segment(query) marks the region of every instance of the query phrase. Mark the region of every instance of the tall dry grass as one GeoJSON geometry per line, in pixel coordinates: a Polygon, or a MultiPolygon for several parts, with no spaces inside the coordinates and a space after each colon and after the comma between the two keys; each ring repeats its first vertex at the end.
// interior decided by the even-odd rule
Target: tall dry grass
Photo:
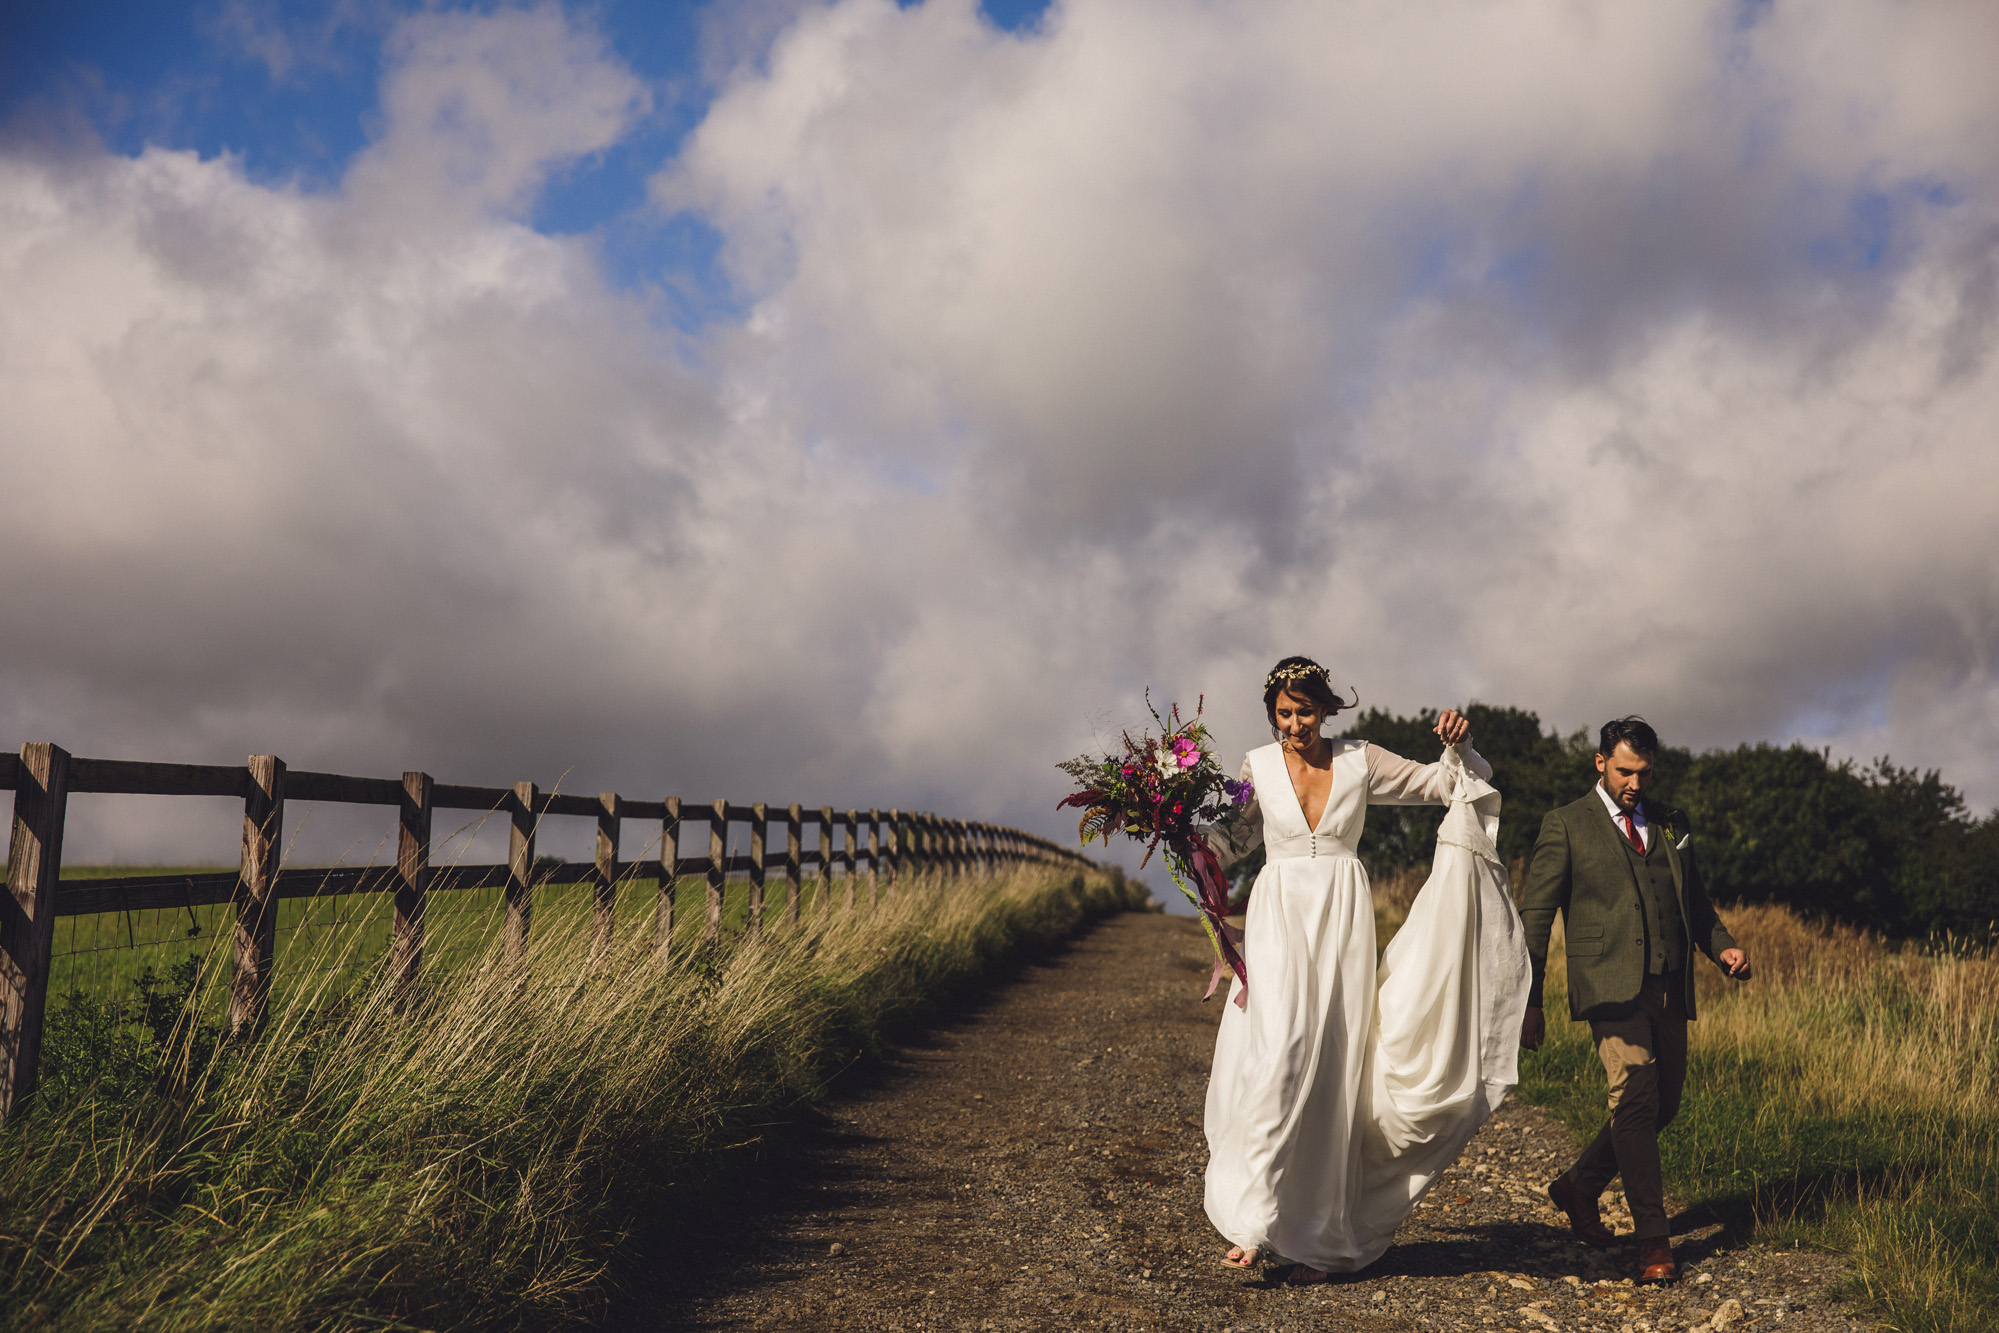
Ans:
{"type": "Polygon", "coordinates": [[[1092,914],[1141,906],[1145,891],[1117,874],[1032,872],[994,880],[904,884],[874,914],[843,913],[795,931],[773,930],[665,961],[639,943],[592,963],[582,922],[539,931],[526,958],[509,963],[496,954],[410,1005],[385,985],[299,996],[256,1044],[214,1047],[198,1021],[183,1023],[153,1084],[124,1095],[39,1105],[0,1133],[0,1322],[9,1328],[288,1329],[535,1327],[582,1321],[603,1304],[608,1263],[664,1199],[728,1166],[729,1150],[819,1091],[830,1073],[1009,950],[1061,936],[1092,914]]]}
{"type": "Polygon", "coordinates": [[[1371,879],[1370,887],[1377,930],[1377,944],[1384,947],[1406,920],[1417,895],[1427,881],[1430,870],[1426,867],[1412,867],[1371,879]]]}
{"type": "MultiPolygon", "coordinates": [[[[1661,1141],[1671,1189],[1694,1208],[1690,1221],[1719,1219],[1740,1235],[1837,1248],[1853,1255],[1853,1292],[1892,1327],[1914,1333],[1968,1333],[1999,1328],[1999,952],[1951,946],[1895,947],[1852,927],[1811,925],[1782,907],[1723,908],[1722,916],[1757,968],[1753,981],[1732,984],[1704,961],[1697,962],[1700,1017],[1692,1029],[1688,1095],[1680,1118],[1661,1141]]],[[[1583,1134],[1593,1133],[1604,1117],[1602,1076],[1584,1025],[1566,1022],[1565,972],[1559,938],[1550,949],[1548,1046],[1523,1061],[1523,1094],[1553,1108],[1583,1134]]]]}

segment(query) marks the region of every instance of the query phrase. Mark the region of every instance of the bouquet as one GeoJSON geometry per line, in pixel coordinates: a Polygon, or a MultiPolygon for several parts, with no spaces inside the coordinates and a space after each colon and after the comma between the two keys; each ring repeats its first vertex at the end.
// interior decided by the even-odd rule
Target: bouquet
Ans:
{"type": "Polygon", "coordinates": [[[1147,844],[1143,865],[1158,849],[1175,883],[1197,908],[1217,958],[1204,999],[1211,997],[1220,981],[1232,972],[1247,985],[1246,969],[1239,950],[1240,934],[1226,923],[1230,895],[1220,862],[1195,826],[1207,823],[1227,828],[1240,820],[1252,794],[1251,784],[1227,777],[1214,759],[1207,730],[1201,720],[1203,697],[1191,719],[1183,719],[1176,702],[1163,717],[1151,704],[1147,691],[1147,705],[1161,734],[1121,735],[1123,754],[1080,756],[1057,766],[1076,780],[1080,788],[1057,805],[1083,809],[1078,832],[1084,844],[1120,833],[1147,844]]]}

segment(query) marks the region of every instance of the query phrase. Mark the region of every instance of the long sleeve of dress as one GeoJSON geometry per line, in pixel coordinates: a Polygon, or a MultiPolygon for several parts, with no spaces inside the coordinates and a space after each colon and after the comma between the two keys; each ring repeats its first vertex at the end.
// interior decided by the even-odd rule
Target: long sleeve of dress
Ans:
{"type": "MultiPolygon", "coordinates": [[[[1420,764],[1393,754],[1369,742],[1366,748],[1368,775],[1368,805],[1449,804],[1456,779],[1445,763],[1420,764]]],[[[1490,781],[1492,768],[1466,741],[1453,746],[1469,771],[1482,780],[1490,781]]]]}
{"type": "MultiPolygon", "coordinates": [[[[1225,870],[1263,844],[1263,821],[1258,794],[1251,786],[1251,798],[1246,805],[1239,807],[1234,819],[1223,825],[1204,825],[1198,830],[1225,870]]],[[[1239,774],[1239,782],[1251,784],[1253,768],[1246,758],[1239,774]]]]}

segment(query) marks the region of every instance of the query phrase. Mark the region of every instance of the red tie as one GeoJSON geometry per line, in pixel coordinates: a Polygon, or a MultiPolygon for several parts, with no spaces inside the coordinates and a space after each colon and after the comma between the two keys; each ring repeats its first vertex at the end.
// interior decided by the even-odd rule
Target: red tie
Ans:
{"type": "Polygon", "coordinates": [[[1644,842],[1637,829],[1634,816],[1628,812],[1621,816],[1624,822],[1628,839],[1641,856],[1645,851],[1644,842]]]}

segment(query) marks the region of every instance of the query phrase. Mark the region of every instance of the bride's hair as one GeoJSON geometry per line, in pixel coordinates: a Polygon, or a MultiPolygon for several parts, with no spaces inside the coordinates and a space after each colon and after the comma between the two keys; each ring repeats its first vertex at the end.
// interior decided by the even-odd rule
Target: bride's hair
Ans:
{"type": "Polygon", "coordinates": [[[1280,735],[1275,716],[1275,704],[1280,692],[1287,692],[1306,698],[1319,705],[1329,718],[1341,711],[1357,706],[1358,695],[1356,690],[1352,701],[1344,701],[1331,689],[1325,668],[1308,657],[1293,655],[1281,659],[1267,676],[1264,693],[1266,714],[1274,735],[1280,735]]]}

